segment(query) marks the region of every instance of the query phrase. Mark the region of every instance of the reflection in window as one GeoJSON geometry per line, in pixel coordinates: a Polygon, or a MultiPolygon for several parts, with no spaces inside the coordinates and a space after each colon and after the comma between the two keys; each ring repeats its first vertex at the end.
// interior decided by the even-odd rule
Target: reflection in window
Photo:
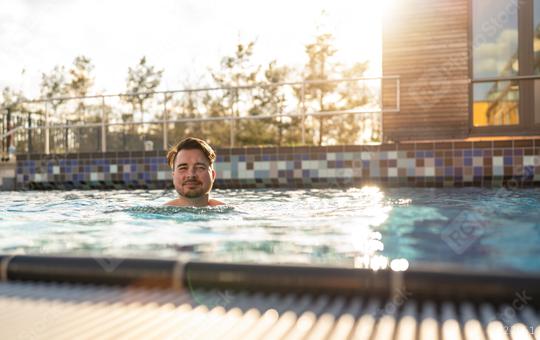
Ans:
{"type": "Polygon", "coordinates": [[[473,0],[473,74],[475,78],[518,75],[518,55],[517,51],[518,43],[518,5],[519,1],[497,0],[473,0]]]}
{"type": "Polygon", "coordinates": [[[535,119],[535,123],[539,124],[540,122],[540,79],[539,81],[538,79],[534,81],[534,105],[535,119]]]}
{"type": "Polygon", "coordinates": [[[491,126],[512,125],[519,124],[519,86],[517,82],[505,81],[496,82],[476,83],[473,88],[473,96],[474,100],[473,107],[473,123],[475,127],[486,126],[491,126]]]}
{"type": "MultiPolygon", "coordinates": [[[[534,70],[535,74],[540,74],[540,0],[534,0],[533,7],[534,5],[534,28],[533,37],[534,65],[534,70]]],[[[534,80],[534,111],[535,123],[540,123],[540,80],[534,80]]]]}
{"type": "Polygon", "coordinates": [[[534,8],[534,18],[533,47],[535,59],[535,63],[534,68],[536,74],[540,74],[540,0],[535,0],[533,4],[534,8]]]}

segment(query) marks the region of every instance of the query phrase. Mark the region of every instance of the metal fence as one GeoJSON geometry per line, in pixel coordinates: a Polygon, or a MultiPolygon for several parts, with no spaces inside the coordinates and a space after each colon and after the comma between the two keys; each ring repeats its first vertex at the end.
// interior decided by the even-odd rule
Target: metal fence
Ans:
{"type": "Polygon", "coordinates": [[[247,86],[215,87],[167,91],[43,99],[21,102],[19,112],[11,112],[11,122],[2,122],[4,132],[0,137],[3,152],[7,152],[9,146],[15,146],[17,153],[37,153],[100,152],[126,150],[167,149],[171,142],[186,135],[196,135],[206,139],[215,146],[276,145],[297,145],[354,143],[358,144],[380,142],[382,138],[382,113],[387,112],[400,112],[400,80],[398,76],[342,79],[259,84],[247,86]],[[384,82],[392,82],[387,88],[395,89],[391,108],[382,107],[382,90],[384,82]]]}

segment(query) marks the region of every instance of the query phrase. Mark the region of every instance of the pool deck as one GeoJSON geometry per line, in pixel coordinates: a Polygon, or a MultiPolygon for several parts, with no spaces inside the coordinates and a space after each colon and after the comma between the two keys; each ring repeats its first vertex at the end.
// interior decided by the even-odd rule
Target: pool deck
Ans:
{"type": "Polygon", "coordinates": [[[3,280],[0,284],[0,319],[2,338],[19,339],[114,339],[162,338],[175,339],[464,339],[537,339],[540,335],[540,281],[537,276],[512,274],[437,270],[414,270],[402,272],[320,267],[253,265],[205,263],[180,263],[175,261],[128,259],[116,262],[109,259],[108,266],[102,266],[104,259],[24,256],[0,256],[3,280]]]}

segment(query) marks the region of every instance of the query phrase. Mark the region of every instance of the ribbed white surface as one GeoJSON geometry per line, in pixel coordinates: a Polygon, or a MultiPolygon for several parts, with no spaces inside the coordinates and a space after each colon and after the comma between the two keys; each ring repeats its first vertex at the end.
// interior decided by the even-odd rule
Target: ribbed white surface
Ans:
{"type": "Polygon", "coordinates": [[[426,339],[538,339],[538,311],[529,305],[511,312],[512,305],[495,305],[484,303],[479,306],[466,302],[458,303],[451,301],[440,303],[429,301],[415,301],[414,297],[398,302],[361,297],[351,298],[326,296],[234,293],[211,291],[182,292],[170,290],[155,290],[136,288],[117,288],[79,285],[30,283],[0,283],[0,339],[243,339],[397,339],[401,340],[426,339]]]}

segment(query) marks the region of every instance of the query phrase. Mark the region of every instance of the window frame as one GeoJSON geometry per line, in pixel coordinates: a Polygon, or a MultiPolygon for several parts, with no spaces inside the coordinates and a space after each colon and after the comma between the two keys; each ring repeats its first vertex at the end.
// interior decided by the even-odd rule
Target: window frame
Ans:
{"type": "Polygon", "coordinates": [[[469,76],[469,136],[517,135],[528,135],[540,133],[540,122],[535,122],[534,91],[534,83],[536,79],[540,79],[540,74],[534,75],[534,53],[533,49],[534,27],[534,15],[533,6],[534,0],[518,0],[517,26],[518,30],[518,48],[517,48],[519,68],[517,76],[504,76],[484,78],[474,78],[473,61],[474,56],[473,51],[473,26],[474,22],[473,11],[473,2],[478,0],[468,0],[468,46],[469,56],[468,60],[469,76]],[[519,85],[519,91],[518,114],[519,123],[515,125],[485,126],[474,126],[474,112],[473,108],[474,100],[473,94],[474,84],[498,81],[513,81],[517,81],[519,85]]]}

